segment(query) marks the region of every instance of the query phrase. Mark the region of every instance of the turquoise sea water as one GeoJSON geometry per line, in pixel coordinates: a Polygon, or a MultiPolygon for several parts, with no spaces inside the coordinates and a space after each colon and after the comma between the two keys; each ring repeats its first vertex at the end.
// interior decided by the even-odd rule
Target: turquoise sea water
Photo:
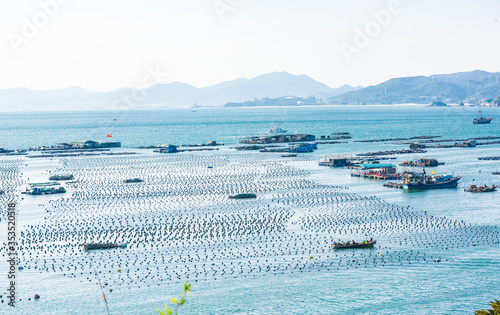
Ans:
{"type": "MultiPolygon", "coordinates": [[[[473,125],[472,120],[477,114],[477,108],[428,108],[412,106],[354,106],[348,107],[296,108],[252,108],[117,112],[18,113],[0,114],[0,146],[11,149],[49,145],[81,139],[106,140],[109,133],[126,148],[164,143],[181,144],[205,143],[211,139],[232,147],[241,137],[266,133],[272,125],[293,132],[326,135],[336,132],[350,132],[353,138],[344,144],[320,145],[312,160],[289,162],[292,166],[310,171],[312,180],[318,183],[348,187],[349,191],[364,196],[376,196],[389,203],[410,208],[417,213],[461,220],[478,226],[500,227],[499,192],[473,195],[462,190],[473,183],[500,184],[500,177],[490,173],[500,170],[500,161],[478,161],[481,156],[500,156],[500,145],[479,146],[475,148],[429,149],[424,155],[447,163],[435,169],[439,173],[453,173],[462,177],[458,189],[409,192],[381,187],[383,182],[350,177],[350,170],[319,167],[314,159],[326,154],[354,154],[362,152],[407,148],[407,146],[385,143],[359,143],[352,140],[391,138],[435,135],[445,139],[462,139],[475,137],[500,136],[500,108],[483,109],[485,116],[495,118],[490,125],[473,125]]],[[[487,302],[500,297],[500,244],[486,244],[479,247],[456,247],[451,254],[445,250],[433,254],[451,258],[440,263],[421,263],[363,268],[348,268],[328,271],[323,268],[311,268],[305,272],[277,274],[271,273],[264,276],[203,281],[193,284],[193,292],[181,313],[192,314],[469,314],[478,309],[487,307],[487,302]]],[[[106,313],[100,291],[94,286],[81,286],[75,281],[56,274],[26,272],[20,277],[19,292],[46,292],[40,301],[19,303],[18,313],[90,314],[106,313]]],[[[154,314],[157,307],[180,290],[183,280],[164,283],[158,287],[125,286],[107,294],[111,314],[154,314]]],[[[391,163],[397,164],[423,155],[395,155],[391,163]]],[[[1,292],[5,290],[4,269],[0,268],[1,292]]],[[[0,304],[0,313],[8,314],[13,310],[0,304]]],[[[204,152],[198,154],[218,156],[225,152],[204,152]]]]}
{"type": "MultiPolygon", "coordinates": [[[[124,147],[135,147],[164,143],[181,144],[204,143],[212,139],[227,144],[236,144],[240,138],[245,136],[266,134],[272,126],[278,126],[290,132],[307,133],[318,135],[328,135],[334,132],[350,132],[354,139],[366,139],[399,138],[422,135],[439,135],[445,138],[464,138],[500,134],[498,123],[500,111],[497,107],[483,110],[485,116],[496,118],[490,125],[473,125],[471,120],[477,116],[477,108],[456,107],[452,108],[427,108],[419,106],[339,106],[337,107],[295,107],[257,108],[236,108],[154,111],[76,112],[50,112],[0,113],[1,124],[0,129],[1,134],[0,145],[6,148],[26,148],[84,139],[90,139],[98,141],[111,140],[105,136],[112,133],[112,140],[121,141],[124,147]]],[[[335,150],[353,152],[377,147],[365,143],[361,146],[351,142],[347,145],[335,146],[335,150]]],[[[327,147],[321,153],[331,149],[327,147]]]]}

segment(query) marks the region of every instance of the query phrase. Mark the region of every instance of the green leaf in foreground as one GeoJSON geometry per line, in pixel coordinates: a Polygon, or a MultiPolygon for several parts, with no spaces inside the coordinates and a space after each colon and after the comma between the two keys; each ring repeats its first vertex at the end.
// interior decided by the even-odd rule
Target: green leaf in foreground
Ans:
{"type": "Polygon", "coordinates": [[[177,315],[178,308],[186,302],[186,297],[188,293],[191,293],[191,285],[186,282],[184,284],[184,292],[179,295],[178,299],[175,299],[171,297],[171,299],[174,305],[171,311],[170,309],[169,309],[167,304],[165,304],[165,313],[161,311],[158,308],[157,311],[162,315],[170,315],[173,313],[177,315]]]}

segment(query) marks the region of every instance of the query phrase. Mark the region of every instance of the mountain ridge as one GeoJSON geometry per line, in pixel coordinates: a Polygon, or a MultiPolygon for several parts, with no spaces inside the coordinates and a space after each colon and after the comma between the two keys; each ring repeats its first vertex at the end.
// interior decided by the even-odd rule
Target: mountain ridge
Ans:
{"type": "MultiPolygon", "coordinates": [[[[106,92],[91,91],[78,87],[69,87],[61,89],[41,90],[31,90],[26,88],[0,89],[0,110],[30,110],[40,109],[57,110],[118,109],[126,108],[133,109],[163,107],[189,107],[196,103],[203,106],[212,106],[221,107],[228,102],[237,101],[245,101],[263,97],[279,97],[285,95],[295,95],[299,97],[312,97],[319,91],[329,95],[337,95],[336,90],[305,75],[294,75],[287,72],[273,72],[267,74],[263,74],[253,78],[240,78],[230,81],[226,81],[207,87],[197,88],[189,84],[180,82],[174,82],[163,84],[157,84],[145,89],[127,88],[122,88],[106,92]]],[[[340,91],[356,89],[349,86],[342,86],[340,91]]]]}
{"type": "Polygon", "coordinates": [[[500,72],[492,73],[480,70],[476,70],[468,72],[461,72],[449,74],[442,74],[427,76],[420,76],[393,78],[379,84],[352,91],[336,96],[329,98],[329,102],[333,104],[391,104],[414,103],[428,104],[434,101],[443,101],[446,103],[454,103],[459,104],[463,102],[467,102],[478,103],[485,99],[493,99],[500,96],[500,84],[499,82],[500,72]]]}
{"type": "Polygon", "coordinates": [[[229,103],[238,106],[242,104],[273,104],[274,100],[282,104],[290,104],[290,99],[284,101],[283,97],[292,96],[297,100],[297,105],[306,104],[394,104],[413,103],[428,104],[434,101],[443,101],[447,103],[457,103],[468,102],[475,104],[484,99],[497,99],[500,95],[499,72],[489,72],[481,70],[431,75],[393,78],[379,84],[365,87],[355,87],[348,85],[343,85],[337,88],[331,88],[325,84],[315,80],[304,74],[294,75],[287,72],[273,72],[250,78],[239,78],[200,88],[181,82],[174,82],[163,84],[157,84],[145,89],[121,88],[106,92],[92,91],[76,86],[71,86],[61,89],[39,90],[31,90],[24,87],[8,89],[0,89],[0,110],[79,110],[102,109],[110,110],[164,108],[187,108],[194,105],[221,107],[229,103]]]}

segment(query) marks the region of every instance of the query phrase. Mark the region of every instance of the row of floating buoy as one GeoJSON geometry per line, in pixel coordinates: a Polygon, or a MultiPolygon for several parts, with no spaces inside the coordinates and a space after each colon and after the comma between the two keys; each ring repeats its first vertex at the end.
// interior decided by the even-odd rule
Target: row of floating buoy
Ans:
{"type": "Polygon", "coordinates": [[[23,227],[19,242],[19,265],[24,267],[23,272],[55,273],[89,283],[96,283],[93,268],[97,270],[104,287],[135,286],[154,286],[174,280],[209,281],[230,278],[240,279],[275,274],[301,273],[313,270],[339,270],[351,268],[373,268],[438,262],[454,259],[453,253],[444,249],[491,244],[500,240],[498,228],[470,225],[460,221],[426,215],[405,207],[388,203],[374,196],[366,196],[350,193],[344,187],[318,184],[306,178],[310,173],[282,162],[273,154],[228,154],[208,157],[194,155],[85,157],[62,159],[63,167],[57,171],[74,174],[76,181],[67,185],[74,191],[71,196],[51,201],[44,206],[46,217],[43,222],[23,227]],[[333,252],[330,245],[335,241],[376,238],[379,245],[373,250],[333,252]],[[84,252],[82,243],[129,243],[128,248],[84,252]],[[230,200],[228,194],[254,192],[259,196],[252,200],[230,200]],[[123,178],[142,178],[143,182],[132,185],[123,184],[123,178]],[[207,165],[215,166],[208,171],[207,165]]]}

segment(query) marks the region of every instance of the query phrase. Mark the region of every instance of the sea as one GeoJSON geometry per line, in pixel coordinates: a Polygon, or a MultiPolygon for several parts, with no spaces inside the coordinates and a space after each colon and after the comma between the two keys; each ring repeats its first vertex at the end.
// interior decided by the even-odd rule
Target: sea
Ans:
{"type": "MultiPolygon", "coordinates": [[[[500,144],[482,145],[472,148],[432,148],[421,154],[399,154],[386,156],[392,159],[383,162],[396,164],[423,157],[434,158],[446,164],[434,168],[435,172],[462,176],[457,188],[423,191],[407,191],[383,187],[383,181],[352,177],[349,169],[318,166],[318,160],[325,155],[353,155],[366,152],[406,149],[409,145],[397,143],[403,141],[361,142],[356,140],[398,139],[425,136],[437,136],[436,140],[447,139],[449,144],[472,138],[500,137],[500,108],[454,107],[437,108],[420,105],[365,105],[355,106],[279,107],[249,108],[213,108],[113,111],[24,112],[0,113],[0,146],[6,149],[26,149],[85,139],[100,141],[121,141],[123,151],[136,151],[140,148],[162,144],[187,145],[217,141],[219,150],[177,154],[217,157],[240,152],[233,149],[243,137],[268,134],[270,127],[279,127],[291,133],[316,135],[318,139],[339,132],[348,132],[353,138],[337,144],[319,144],[316,152],[300,155],[308,158],[289,162],[289,166],[309,172],[308,178],[318,184],[344,187],[351,193],[368,198],[373,197],[420,215],[457,220],[472,226],[493,229],[500,228],[500,203],[499,192],[475,194],[463,191],[472,184],[500,185],[500,176],[491,173],[500,170],[500,160],[479,160],[480,157],[500,156],[500,144]],[[491,124],[477,125],[472,123],[480,108],[485,117],[493,117],[491,124]]],[[[433,258],[442,257],[437,263],[414,262],[410,264],[338,269],[310,268],[303,272],[270,273],[253,277],[222,277],[193,282],[186,303],[180,307],[179,314],[473,314],[475,310],[487,308],[490,301],[500,298],[500,243],[433,249],[433,258]]],[[[0,314],[108,314],[100,289],[95,284],[79,285],[51,273],[18,271],[18,296],[23,298],[14,309],[6,305],[7,274],[6,257],[3,252],[0,267],[0,301],[0,314]],[[33,301],[33,293],[40,293],[41,299],[33,301]]],[[[180,292],[185,279],[175,279],[154,287],[128,285],[106,293],[108,310],[112,314],[154,314],[180,292]]],[[[19,205],[19,220],[29,222],[30,212],[23,213],[23,200],[19,205]]],[[[5,219],[0,225],[3,232],[7,225],[5,219]]],[[[466,234],[457,242],[467,242],[466,234]]],[[[240,154],[262,154],[255,151],[240,154]]],[[[44,217],[36,218],[42,225],[44,217]]],[[[3,188],[10,183],[2,182],[3,188]]]]}

